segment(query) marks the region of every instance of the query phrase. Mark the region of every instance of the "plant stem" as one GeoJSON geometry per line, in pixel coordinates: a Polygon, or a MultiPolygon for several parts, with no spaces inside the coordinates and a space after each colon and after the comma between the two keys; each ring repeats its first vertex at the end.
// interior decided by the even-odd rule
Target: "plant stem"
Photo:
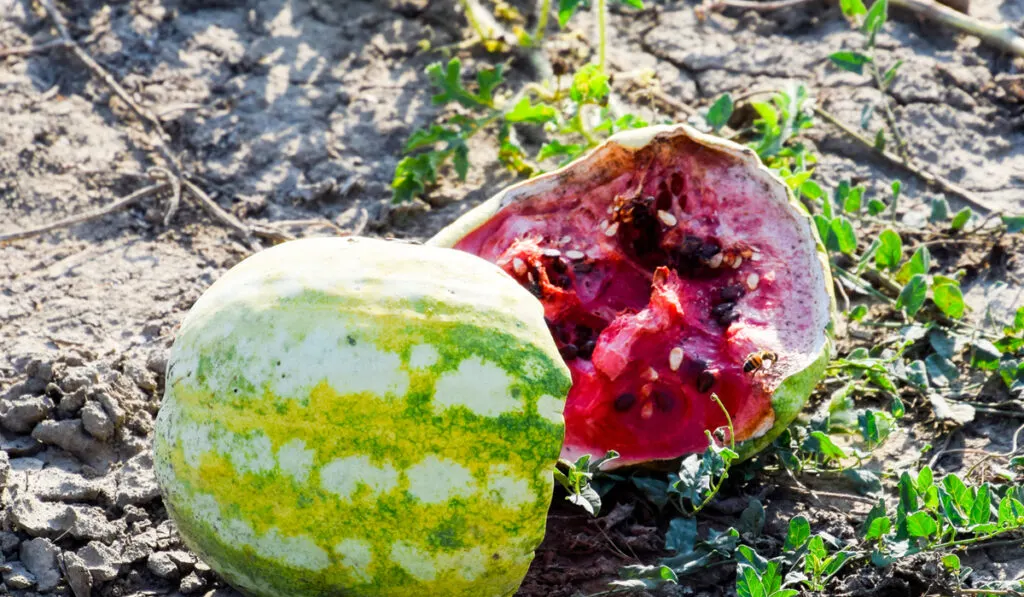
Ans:
{"type": "Polygon", "coordinates": [[[471,0],[459,0],[463,7],[466,18],[472,28],[480,38],[480,39],[486,41],[491,37],[484,31],[477,14],[478,13],[477,8],[471,0]]]}
{"type": "MultiPolygon", "coordinates": [[[[907,144],[900,131],[894,114],[891,109],[888,96],[887,87],[877,66],[876,53],[873,46],[871,49],[871,60],[868,64],[868,68],[874,81],[876,86],[881,94],[881,102],[883,109],[883,113],[888,127],[897,145],[897,152],[906,163],[911,163],[911,158],[907,144]]],[[[895,222],[896,204],[894,199],[892,214],[895,222]]]]}
{"type": "Polygon", "coordinates": [[[607,22],[607,0],[597,0],[596,6],[597,10],[597,20],[599,43],[599,57],[598,64],[601,72],[605,72],[606,68],[606,53],[607,39],[606,34],[607,22]]]}
{"type": "Polygon", "coordinates": [[[537,17],[537,23],[535,31],[532,37],[531,44],[536,47],[540,45],[544,37],[548,22],[550,10],[550,0],[541,0],[537,17]]]}

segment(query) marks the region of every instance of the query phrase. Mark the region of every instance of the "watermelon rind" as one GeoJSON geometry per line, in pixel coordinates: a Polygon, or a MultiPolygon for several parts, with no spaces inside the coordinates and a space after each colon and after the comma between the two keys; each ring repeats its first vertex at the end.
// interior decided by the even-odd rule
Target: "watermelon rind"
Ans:
{"type": "Polygon", "coordinates": [[[542,305],[497,267],[472,255],[452,250],[368,239],[295,240],[258,253],[227,272],[195,303],[179,330],[168,363],[166,389],[157,421],[154,443],[155,468],[165,504],[185,543],[240,592],[258,597],[351,596],[509,596],[516,591],[544,534],[556,463],[564,434],[562,411],[571,380],[544,323],[542,305]]]}
{"type": "MultiPolygon", "coordinates": [[[[558,169],[508,187],[469,211],[436,234],[426,244],[441,247],[452,247],[487,221],[506,206],[546,193],[557,194],[559,187],[600,185],[618,175],[617,164],[626,153],[637,151],[651,144],[682,136],[710,149],[731,157],[763,181],[775,200],[787,204],[791,213],[802,225],[806,236],[815,246],[816,263],[820,264],[820,302],[826,305],[828,316],[815,350],[803,360],[807,365],[794,371],[779,383],[772,395],[771,403],[775,418],[772,425],[756,437],[737,443],[737,451],[742,459],[750,458],[769,445],[795,420],[823,375],[834,348],[834,324],[836,305],[827,253],[809,213],[793,194],[787,184],[763,164],[752,149],[728,140],[701,132],[686,124],[652,126],[619,132],[580,158],[558,169]]],[[[609,467],[656,463],[618,461],[609,462],[609,467]]],[[[809,308],[804,305],[793,308],[809,308]]]]}

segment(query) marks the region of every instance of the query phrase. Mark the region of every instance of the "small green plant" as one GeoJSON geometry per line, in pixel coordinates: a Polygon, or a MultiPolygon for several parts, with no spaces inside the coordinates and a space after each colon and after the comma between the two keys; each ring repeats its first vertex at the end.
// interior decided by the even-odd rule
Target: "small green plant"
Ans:
{"type": "MultiPolygon", "coordinates": [[[[840,4],[844,14],[851,23],[859,28],[863,35],[862,51],[839,51],[829,55],[833,64],[844,70],[862,75],[866,71],[883,97],[880,102],[887,125],[897,147],[897,151],[904,160],[910,161],[908,146],[901,133],[889,103],[887,92],[903,62],[899,60],[885,68],[879,64],[876,48],[876,40],[888,18],[888,0],[875,0],[869,11],[861,0],[841,0],[840,4]]],[[[862,129],[867,127],[876,104],[870,103],[865,105],[861,118],[862,129]]],[[[875,145],[878,150],[884,149],[887,142],[884,128],[875,133],[875,145]]]]}
{"type": "Polygon", "coordinates": [[[602,503],[600,493],[590,484],[604,463],[618,458],[618,453],[610,450],[605,456],[592,460],[591,455],[587,454],[581,456],[574,462],[563,459],[559,459],[559,465],[566,470],[555,469],[554,478],[568,493],[566,499],[572,503],[581,507],[593,516],[598,516],[602,503]]]}
{"type": "MultiPolygon", "coordinates": [[[[459,180],[465,180],[470,168],[468,140],[482,131],[491,130],[496,134],[499,147],[496,158],[507,168],[519,176],[530,176],[543,172],[546,163],[560,164],[572,160],[619,130],[648,126],[647,122],[632,114],[616,114],[609,106],[611,87],[605,65],[606,29],[606,0],[597,0],[596,12],[599,28],[598,61],[583,66],[570,76],[568,87],[564,86],[561,77],[526,84],[518,93],[510,94],[503,89],[504,73],[502,65],[478,69],[472,89],[465,83],[461,59],[453,58],[446,63],[433,63],[425,71],[437,92],[432,97],[433,104],[450,108],[449,114],[427,128],[414,131],[404,146],[405,155],[398,164],[392,181],[393,202],[400,203],[424,196],[436,184],[440,173],[450,163],[459,180]],[[518,141],[517,127],[532,127],[542,133],[546,139],[531,153],[518,141]]],[[[483,19],[474,2],[463,1],[464,8],[472,26],[489,50],[502,49],[492,32],[482,25],[483,19]]],[[[537,47],[543,38],[551,3],[545,0],[539,8],[537,30],[531,35],[520,33],[516,38],[521,47],[537,47]]],[[[559,0],[558,23],[563,28],[584,2],[577,0],[559,0]]],[[[641,0],[618,0],[630,7],[643,8],[641,0]]]]}

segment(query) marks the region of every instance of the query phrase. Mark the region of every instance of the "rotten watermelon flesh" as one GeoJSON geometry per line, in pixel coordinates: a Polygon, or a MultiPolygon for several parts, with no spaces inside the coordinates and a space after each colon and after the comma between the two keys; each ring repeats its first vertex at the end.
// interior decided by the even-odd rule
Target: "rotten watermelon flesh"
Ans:
{"type": "Polygon", "coordinates": [[[622,464],[675,458],[707,448],[706,432],[726,427],[725,413],[709,396],[716,393],[731,416],[736,442],[767,433],[774,423],[771,395],[785,377],[803,368],[819,346],[822,334],[816,306],[824,292],[815,270],[813,236],[788,204],[772,199],[764,180],[750,175],[750,167],[685,139],[666,151],[653,151],[642,167],[632,166],[598,186],[544,191],[504,207],[455,246],[498,264],[543,302],[548,325],[573,376],[566,407],[565,457],[619,451],[622,464]]]}

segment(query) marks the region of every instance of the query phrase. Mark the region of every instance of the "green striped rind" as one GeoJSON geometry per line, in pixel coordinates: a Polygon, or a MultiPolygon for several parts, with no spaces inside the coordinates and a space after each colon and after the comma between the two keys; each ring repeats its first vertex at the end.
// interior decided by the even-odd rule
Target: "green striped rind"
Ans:
{"type": "MultiPolygon", "coordinates": [[[[620,132],[579,159],[557,170],[509,187],[472,209],[429,240],[428,244],[440,247],[451,247],[485,223],[505,206],[571,185],[599,185],[617,175],[620,167],[617,163],[623,155],[664,139],[680,136],[688,138],[704,146],[731,156],[764,181],[776,200],[788,204],[791,213],[803,223],[806,233],[815,243],[815,262],[821,266],[822,304],[815,306],[816,310],[828,311],[818,348],[805,358],[806,365],[782,381],[773,394],[772,404],[775,417],[772,426],[763,434],[737,445],[742,460],[751,457],[774,441],[795,419],[824,373],[833,348],[836,305],[827,254],[811,218],[783,180],[761,163],[756,153],[749,148],[715,136],[704,134],[684,124],[654,126],[620,132]]],[[[614,460],[609,462],[610,467],[639,463],[614,460]]]]}
{"type": "Polygon", "coordinates": [[[235,586],[248,594],[263,596],[348,595],[358,596],[511,595],[521,582],[543,534],[552,488],[551,470],[560,450],[563,433],[561,409],[571,381],[545,326],[540,303],[493,265],[460,252],[362,239],[318,239],[289,243],[253,256],[229,272],[200,299],[186,319],[173,348],[154,446],[156,469],[166,503],[186,543],[235,586]]]}

